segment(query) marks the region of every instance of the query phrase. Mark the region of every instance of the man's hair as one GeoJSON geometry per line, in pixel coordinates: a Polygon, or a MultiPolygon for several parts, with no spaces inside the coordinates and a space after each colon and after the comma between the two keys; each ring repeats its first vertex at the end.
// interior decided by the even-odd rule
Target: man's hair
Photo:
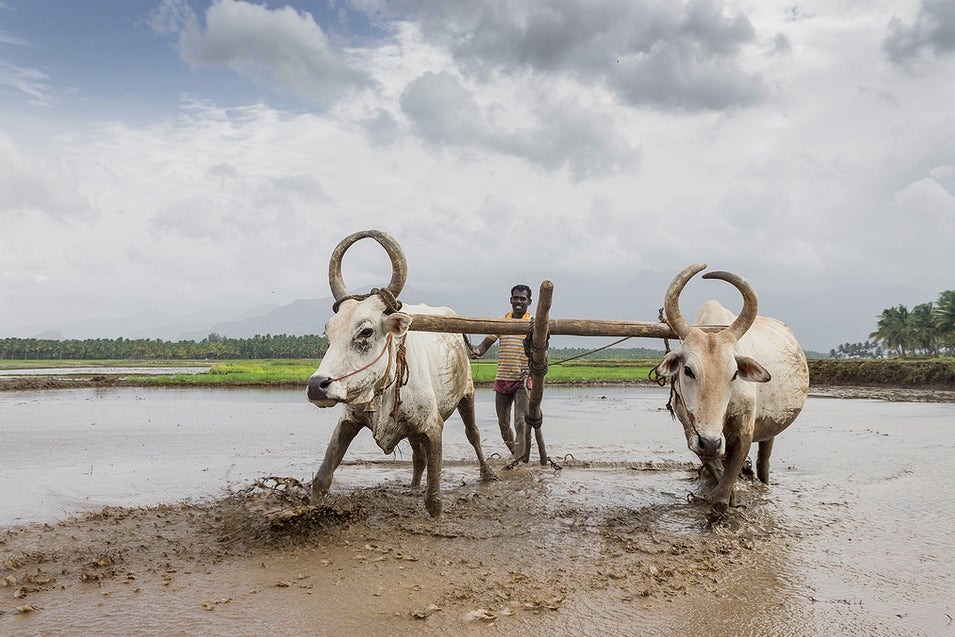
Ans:
{"type": "Polygon", "coordinates": [[[511,296],[518,290],[525,291],[528,297],[528,299],[532,298],[532,292],[530,287],[526,285],[522,284],[518,284],[513,286],[511,290],[511,296]]]}

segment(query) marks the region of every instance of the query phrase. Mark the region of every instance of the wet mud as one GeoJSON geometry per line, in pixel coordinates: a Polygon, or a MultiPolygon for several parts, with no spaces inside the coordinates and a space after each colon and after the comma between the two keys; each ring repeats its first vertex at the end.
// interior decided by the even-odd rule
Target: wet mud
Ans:
{"type": "Polygon", "coordinates": [[[483,484],[471,479],[445,488],[445,515],[434,521],[423,512],[420,491],[401,486],[400,475],[411,467],[364,464],[362,468],[395,475],[392,483],[331,496],[320,506],[307,506],[304,489],[292,481],[266,480],[215,502],[144,508],[108,508],[51,525],[29,525],[6,530],[0,540],[4,591],[13,602],[3,604],[0,625],[6,634],[184,634],[457,634],[496,624],[509,630],[555,630],[565,634],[596,634],[621,625],[672,627],[675,607],[693,607],[738,594],[736,581],[786,545],[774,537],[774,522],[764,513],[760,486],[743,485],[751,505],[717,527],[708,522],[708,508],[677,488],[666,501],[644,506],[609,505],[620,500],[606,489],[632,489],[634,480],[696,482],[695,467],[666,465],[625,467],[567,466],[556,479],[553,469],[525,465],[508,472],[498,465],[499,480],[483,484]]]}
{"type": "Polygon", "coordinates": [[[410,489],[410,461],[346,459],[324,503],[309,507],[299,477],[272,476],[236,486],[217,498],[154,506],[102,508],[54,522],[0,527],[0,635],[485,635],[489,634],[930,635],[955,634],[951,526],[955,473],[947,460],[955,446],[951,406],[817,397],[777,444],[769,487],[744,477],[737,482],[738,506],[718,521],[699,497],[698,463],[685,450],[676,424],[657,442],[643,420],[672,424],[624,391],[597,396],[554,392],[548,432],[552,449],[572,448],[576,455],[555,456],[562,469],[529,463],[507,471],[500,456],[490,461],[500,479],[484,483],[466,454],[449,454],[442,477],[444,513],[437,521],[425,513],[421,489],[410,489]],[[594,440],[602,422],[608,431],[607,440],[594,440]],[[615,456],[616,440],[631,450],[615,456]]]}

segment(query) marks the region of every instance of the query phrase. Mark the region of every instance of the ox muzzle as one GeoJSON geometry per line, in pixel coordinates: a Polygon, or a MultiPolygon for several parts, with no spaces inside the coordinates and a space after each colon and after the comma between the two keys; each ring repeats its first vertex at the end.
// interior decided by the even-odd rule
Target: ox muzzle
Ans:
{"type": "Polygon", "coordinates": [[[337,399],[328,395],[328,391],[334,381],[331,377],[314,375],[308,379],[307,384],[306,391],[308,399],[314,404],[319,407],[331,407],[338,403],[337,399]]]}
{"type": "Polygon", "coordinates": [[[695,432],[688,439],[688,448],[701,458],[715,458],[721,456],[725,451],[725,438],[721,435],[714,437],[705,436],[695,432]]]}

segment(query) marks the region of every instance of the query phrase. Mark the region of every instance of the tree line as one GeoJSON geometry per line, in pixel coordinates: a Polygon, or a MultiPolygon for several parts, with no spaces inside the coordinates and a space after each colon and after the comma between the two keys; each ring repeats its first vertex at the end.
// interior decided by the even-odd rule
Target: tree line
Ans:
{"type": "Polygon", "coordinates": [[[911,311],[902,304],[883,310],[878,318],[877,329],[869,335],[870,340],[863,343],[841,345],[830,353],[831,358],[880,358],[889,353],[897,357],[955,355],[955,289],[941,293],[937,301],[917,305],[911,311]]]}
{"type": "Polygon", "coordinates": [[[328,344],[326,338],[316,335],[296,336],[284,335],[257,335],[251,338],[230,338],[212,333],[201,341],[165,341],[161,339],[129,339],[125,338],[107,339],[65,340],[8,338],[0,339],[0,359],[15,360],[172,360],[298,358],[320,358],[325,354],[328,344]]]}

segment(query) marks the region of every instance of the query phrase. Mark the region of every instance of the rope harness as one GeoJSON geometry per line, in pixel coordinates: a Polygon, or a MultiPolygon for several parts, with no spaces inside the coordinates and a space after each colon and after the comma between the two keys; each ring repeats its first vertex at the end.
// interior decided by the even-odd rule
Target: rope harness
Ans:
{"type": "Polygon", "coordinates": [[[334,313],[337,313],[341,303],[347,300],[354,300],[361,301],[375,295],[379,296],[386,305],[385,314],[388,315],[399,311],[402,307],[402,302],[397,299],[388,289],[372,288],[368,294],[360,295],[348,295],[336,301],[332,307],[334,313]]]}
{"type": "MultiPolygon", "coordinates": [[[[384,346],[379,354],[370,362],[364,366],[358,369],[343,375],[330,379],[326,381],[328,384],[339,381],[357,374],[369,368],[378,362],[389,349],[392,343],[392,334],[389,333],[384,346]]],[[[390,355],[389,357],[389,368],[386,372],[386,377],[390,369],[390,355]]]]}
{"type": "MultiPolygon", "coordinates": [[[[401,339],[394,357],[395,377],[391,379],[392,353],[394,341],[393,334],[389,333],[381,351],[371,362],[356,370],[329,380],[329,384],[357,374],[368,369],[377,363],[388,352],[388,364],[385,373],[375,387],[373,399],[366,404],[365,412],[375,412],[374,399],[382,396],[391,385],[395,385],[395,400],[390,417],[396,420],[401,403],[401,388],[408,383],[410,372],[407,362],[406,355],[405,338],[401,339]]],[[[368,295],[349,295],[335,302],[333,309],[336,314],[342,302],[349,299],[361,301],[375,295],[379,296],[386,306],[384,314],[389,315],[401,310],[402,304],[388,289],[373,288],[368,295]]]]}
{"type": "Polygon", "coordinates": [[[529,369],[530,375],[535,376],[542,377],[546,375],[548,371],[548,365],[547,354],[549,346],[549,333],[542,347],[534,347],[533,340],[534,329],[532,324],[523,340],[523,345],[524,353],[528,360],[529,369]],[[534,361],[534,354],[540,354],[543,353],[541,362],[534,361]]]}
{"type": "MultiPolygon", "coordinates": [[[[671,379],[670,384],[670,393],[666,408],[673,419],[677,418],[674,410],[673,403],[675,398],[682,405],[683,409],[687,416],[690,428],[700,437],[699,432],[696,427],[696,419],[694,414],[688,407],[683,396],[683,372],[681,368],[671,379]],[[679,385],[679,391],[676,390],[679,385]]],[[[662,378],[655,374],[656,368],[650,371],[651,379],[662,386],[666,384],[666,379],[662,378]]],[[[668,354],[670,350],[668,342],[665,340],[668,354]]]]}

